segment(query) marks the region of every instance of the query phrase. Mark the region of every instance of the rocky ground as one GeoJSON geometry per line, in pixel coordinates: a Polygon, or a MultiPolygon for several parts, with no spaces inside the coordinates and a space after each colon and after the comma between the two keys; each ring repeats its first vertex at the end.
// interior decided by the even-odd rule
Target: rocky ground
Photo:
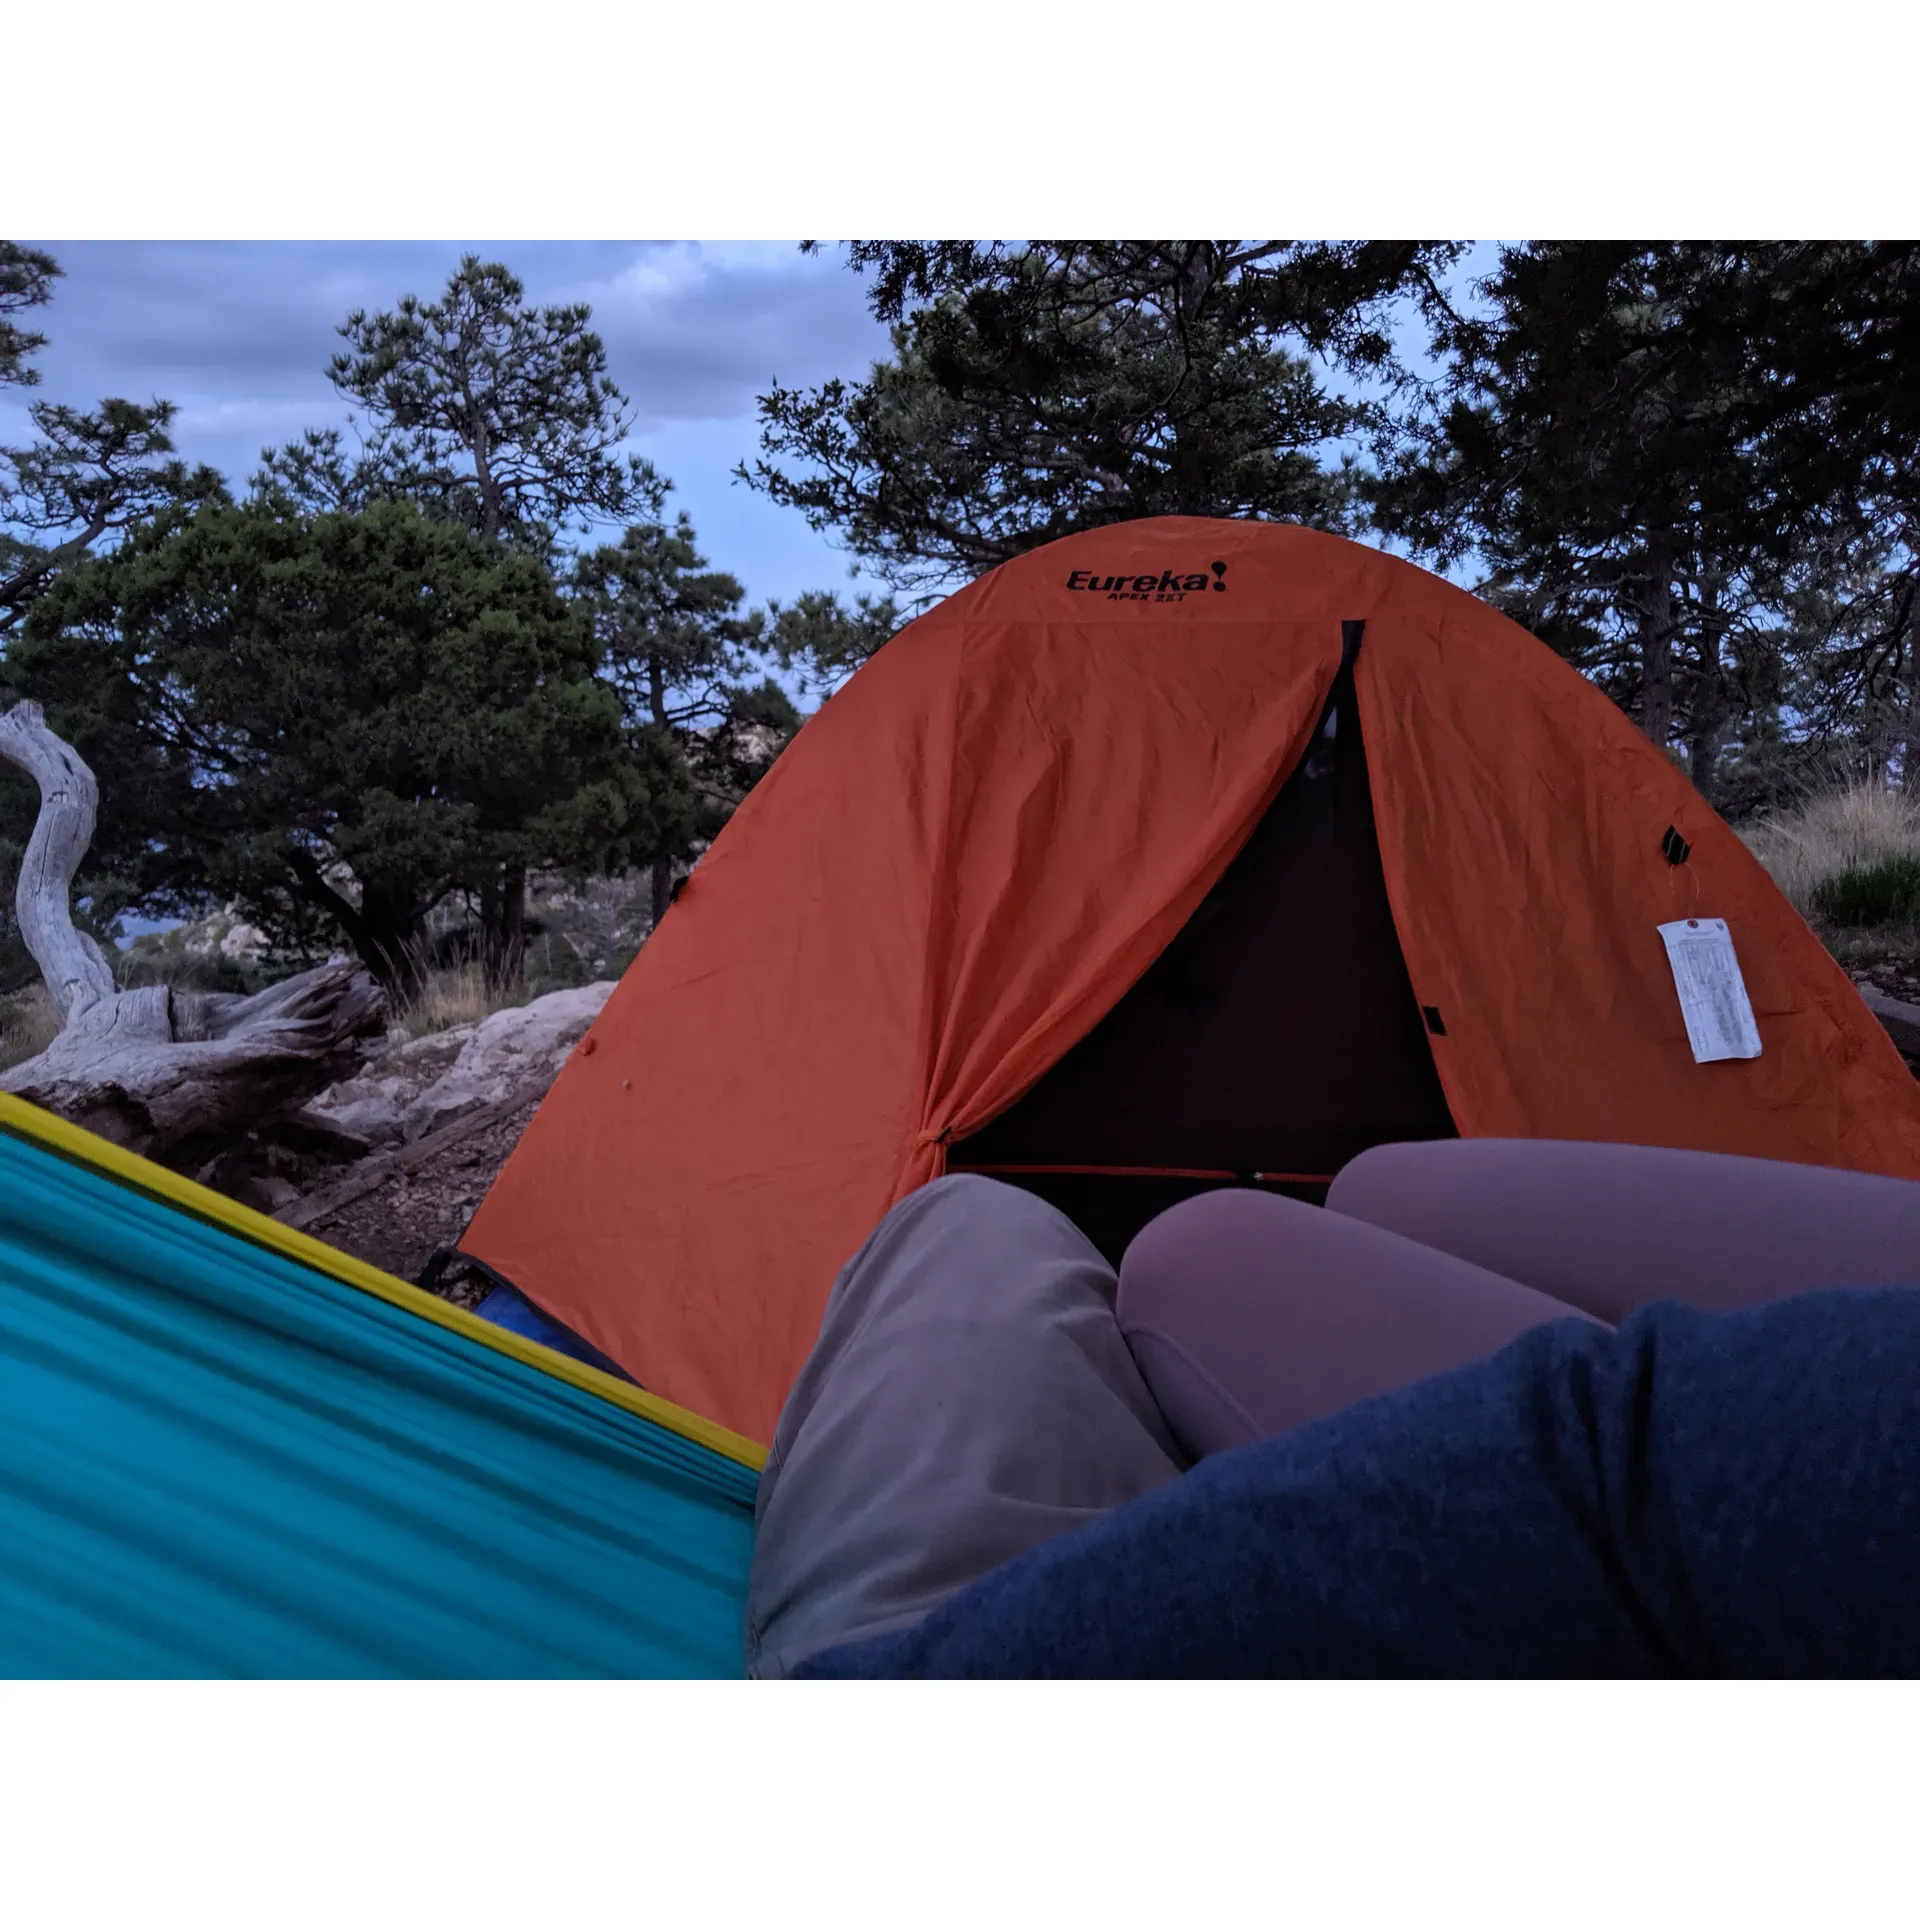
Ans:
{"type": "Polygon", "coordinates": [[[1920,958],[1893,958],[1872,963],[1851,965],[1846,970],[1857,985],[1870,986],[1905,1004],[1920,1006],[1920,958]]]}
{"type": "MultiPolygon", "coordinates": [[[[533,1109],[527,1108],[448,1148],[443,1154],[401,1173],[307,1229],[317,1238],[403,1279],[416,1279],[437,1249],[454,1247],[496,1175],[531,1121],[533,1109]]],[[[459,1305],[475,1306],[487,1290],[484,1282],[456,1274],[443,1289],[459,1305]]]]}
{"type": "MultiPolygon", "coordinates": [[[[437,1249],[453,1247],[566,1059],[613,992],[612,981],[561,991],[416,1040],[397,1035],[360,1073],[328,1090],[308,1110],[364,1144],[357,1158],[286,1169],[272,1192],[241,1197],[271,1202],[278,1218],[402,1278],[415,1279],[437,1249]]],[[[483,1290],[455,1274],[446,1290],[463,1304],[483,1290]]]]}

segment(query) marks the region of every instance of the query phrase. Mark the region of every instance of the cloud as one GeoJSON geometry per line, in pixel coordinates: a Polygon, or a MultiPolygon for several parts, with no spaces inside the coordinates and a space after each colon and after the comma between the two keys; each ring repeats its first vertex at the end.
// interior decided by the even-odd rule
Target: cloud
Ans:
{"type": "Polygon", "coordinates": [[[775,382],[806,386],[838,375],[859,377],[888,344],[865,306],[865,283],[832,254],[805,258],[793,243],[542,242],[472,246],[459,243],[44,242],[66,272],[37,323],[50,337],[37,390],[0,392],[0,433],[23,438],[25,400],[48,399],[89,407],[108,395],[176,402],[175,439],[184,458],[210,463],[243,488],[265,448],[297,437],[307,427],[344,426],[350,409],[325,376],[343,318],[355,307],[390,308],[406,293],[434,298],[466,252],[504,261],[524,282],[532,304],[585,302],[607,347],[610,374],[633,403],[635,441],[677,481],[676,505],[687,505],[755,595],[843,581],[846,559],[792,516],[731,485],[731,467],[757,449],[756,398],[775,382]]]}
{"type": "Polygon", "coordinates": [[[802,257],[790,242],[774,246],[679,243],[650,247],[590,298],[614,376],[636,403],[642,427],[671,420],[750,419],[758,396],[775,384],[810,385],[837,375],[858,375],[887,349],[886,333],[866,310],[863,284],[833,257],[802,257]]]}
{"type": "Polygon", "coordinates": [[[193,401],[181,406],[175,418],[175,438],[207,436],[264,436],[261,444],[277,444],[283,440],[297,438],[312,418],[313,407],[302,398],[273,400],[249,398],[193,401]]]}
{"type": "MultiPolygon", "coordinates": [[[[46,320],[53,344],[41,359],[47,386],[144,397],[159,393],[197,407],[304,394],[335,418],[343,409],[324,373],[349,310],[392,307],[406,292],[433,298],[467,249],[458,243],[91,243],[69,246],[48,242],[66,271],[46,320]]],[[[859,370],[886,345],[883,332],[866,312],[861,283],[832,258],[803,258],[792,244],[533,243],[471,250],[502,260],[523,279],[532,303],[585,300],[608,347],[610,370],[646,420],[750,417],[755,397],[776,379],[792,384],[859,370]]]]}

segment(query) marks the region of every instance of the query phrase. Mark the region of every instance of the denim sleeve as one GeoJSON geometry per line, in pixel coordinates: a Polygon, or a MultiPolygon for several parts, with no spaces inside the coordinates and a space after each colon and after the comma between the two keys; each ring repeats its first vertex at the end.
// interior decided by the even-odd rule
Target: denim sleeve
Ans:
{"type": "Polygon", "coordinates": [[[1214,1457],[1173,1483],[1026,1554],[953,1596],[912,1630],[819,1654],[799,1677],[1871,1677],[1920,1675],[1920,1287],[1823,1293],[1721,1315],[1665,1303],[1636,1312],[1617,1332],[1571,1319],[1534,1330],[1491,1358],[1214,1457]]]}

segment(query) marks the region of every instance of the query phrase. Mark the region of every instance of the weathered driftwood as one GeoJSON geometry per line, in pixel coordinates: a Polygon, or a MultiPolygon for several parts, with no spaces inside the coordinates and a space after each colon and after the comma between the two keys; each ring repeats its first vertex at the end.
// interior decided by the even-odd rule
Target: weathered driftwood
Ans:
{"type": "Polygon", "coordinates": [[[69,887],[95,826],[98,784],[78,754],[47,728],[38,705],[24,701],[0,717],[0,756],[32,774],[41,789],[41,808],[21,866],[15,907],[23,936],[63,1020],[63,1030],[45,1052],[0,1076],[0,1087],[136,1151],[165,1160],[217,1151],[318,1092],[359,1065],[363,1043],[385,1030],[385,998],[366,970],[350,960],[334,960],[255,995],[197,993],[158,986],[118,993],[105,955],[71,919],[69,887]]]}
{"type": "Polygon", "coordinates": [[[16,913],[23,941],[38,966],[64,1026],[83,1016],[97,1003],[114,997],[116,990],[111,968],[95,943],[72,924],[69,891],[72,878],[91,840],[97,815],[97,782],[78,754],[47,727],[38,704],[24,701],[0,716],[0,756],[32,775],[41,791],[41,807],[21,865],[16,892],[16,913]]]}

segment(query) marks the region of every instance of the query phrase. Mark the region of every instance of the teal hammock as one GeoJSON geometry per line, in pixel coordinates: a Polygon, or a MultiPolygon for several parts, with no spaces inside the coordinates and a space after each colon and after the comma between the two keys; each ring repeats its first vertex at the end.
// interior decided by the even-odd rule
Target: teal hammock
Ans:
{"type": "Polygon", "coordinates": [[[0,1678],[737,1677],[756,1478],[751,1470],[577,1387],[12,1136],[0,1137],[0,1678]]]}

